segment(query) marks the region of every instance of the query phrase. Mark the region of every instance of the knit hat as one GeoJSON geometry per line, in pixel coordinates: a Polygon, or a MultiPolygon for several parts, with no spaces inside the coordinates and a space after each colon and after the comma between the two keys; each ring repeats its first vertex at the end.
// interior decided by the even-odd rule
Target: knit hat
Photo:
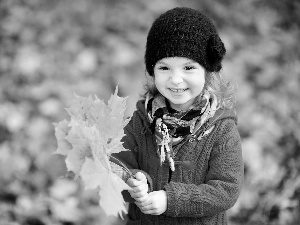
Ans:
{"type": "Polygon", "coordinates": [[[151,76],[155,75],[153,71],[156,62],[165,57],[185,57],[194,60],[204,67],[209,72],[217,72],[221,70],[222,66],[221,62],[226,52],[224,45],[218,34],[216,29],[211,20],[206,16],[194,9],[182,7],[177,7],[166,12],[161,15],[154,21],[148,34],[146,46],[145,59],[146,69],[151,76]]]}

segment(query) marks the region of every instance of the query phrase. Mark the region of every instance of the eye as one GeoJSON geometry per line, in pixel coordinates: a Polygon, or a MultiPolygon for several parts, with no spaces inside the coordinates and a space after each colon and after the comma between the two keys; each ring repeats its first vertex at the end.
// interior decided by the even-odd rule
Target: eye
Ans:
{"type": "Polygon", "coordinates": [[[157,69],[162,70],[168,70],[169,68],[165,66],[161,66],[157,69]]]}
{"type": "Polygon", "coordinates": [[[183,69],[187,70],[191,70],[196,69],[195,66],[185,66],[185,68],[183,69]]]}

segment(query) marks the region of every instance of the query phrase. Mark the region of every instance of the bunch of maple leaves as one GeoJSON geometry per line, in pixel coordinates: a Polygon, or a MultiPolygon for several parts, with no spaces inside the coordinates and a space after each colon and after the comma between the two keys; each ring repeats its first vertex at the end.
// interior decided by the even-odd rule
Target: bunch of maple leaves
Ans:
{"type": "Polygon", "coordinates": [[[124,120],[124,114],[126,107],[127,96],[125,98],[117,96],[118,86],[115,92],[110,98],[107,104],[96,96],[94,100],[91,96],[83,97],[76,95],[71,106],[66,109],[70,117],[69,121],[65,120],[54,124],[58,148],[54,153],[66,156],[65,162],[68,172],[72,172],[76,178],[81,178],[86,189],[99,189],[99,204],[108,216],[119,216],[123,219],[123,213],[127,213],[126,205],[121,194],[122,190],[127,190],[131,188],[121,179],[122,167],[115,164],[111,163],[109,159],[112,153],[116,153],[128,150],[123,147],[121,140],[124,135],[124,127],[128,123],[129,119],[124,120]]]}

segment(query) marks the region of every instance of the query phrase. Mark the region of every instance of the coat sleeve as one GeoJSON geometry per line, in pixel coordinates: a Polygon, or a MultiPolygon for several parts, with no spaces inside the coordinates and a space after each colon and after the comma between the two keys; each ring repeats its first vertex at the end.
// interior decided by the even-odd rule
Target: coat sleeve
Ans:
{"type": "MultiPolygon", "coordinates": [[[[135,112],[132,117],[129,123],[128,123],[124,129],[125,136],[122,139],[123,144],[124,148],[128,150],[113,154],[112,155],[119,160],[134,174],[138,173],[136,172],[141,172],[146,176],[149,187],[149,191],[153,190],[152,189],[152,180],[150,176],[145,172],[141,170],[138,161],[139,156],[137,138],[138,137],[137,132],[142,132],[136,130],[134,125],[139,118],[137,114],[137,112],[135,112]]],[[[126,202],[133,202],[136,201],[132,198],[127,190],[123,190],[122,194],[126,202]]],[[[125,182],[130,178],[130,175],[126,174],[123,178],[125,182]]]]}
{"type": "Polygon", "coordinates": [[[238,198],[242,185],[244,173],[244,167],[242,155],[241,140],[235,123],[233,119],[220,121],[217,133],[218,140],[216,141],[210,154],[210,158],[208,164],[208,170],[204,184],[197,185],[193,184],[187,184],[176,182],[171,182],[164,186],[167,193],[167,199],[168,203],[165,215],[175,217],[200,217],[211,216],[227,210],[235,204],[238,198]]]}

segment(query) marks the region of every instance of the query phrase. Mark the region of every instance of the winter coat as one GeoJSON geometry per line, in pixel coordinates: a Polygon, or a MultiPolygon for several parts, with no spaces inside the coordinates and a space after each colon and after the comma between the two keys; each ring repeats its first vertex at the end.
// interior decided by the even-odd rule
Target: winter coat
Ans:
{"type": "Polygon", "coordinates": [[[212,128],[211,132],[199,140],[197,138],[186,138],[183,144],[179,144],[174,161],[191,161],[196,168],[191,169],[183,166],[179,162],[175,166],[175,171],[170,171],[168,163],[161,164],[157,151],[157,146],[155,138],[151,131],[149,122],[146,115],[144,101],[140,100],[137,104],[137,109],[134,113],[129,123],[125,128],[124,147],[132,151],[121,152],[115,155],[117,157],[130,168],[141,170],[147,176],[150,191],[156,191],[164,189],[167,194],[167,209],[162,215],[149,215],[143,214],[135,204],[128,191],[124,191],[123,194],[125,201],[130,202],[128,215],[129,219],[126,225],[216,225],[227,224],[226,211],[236,203],[242,186],[244,171],[244,166],[242,156],[241,140],[237,128],[237,120],[234,111],[219,109],[211,120],[210,128],[212,128]]]}

